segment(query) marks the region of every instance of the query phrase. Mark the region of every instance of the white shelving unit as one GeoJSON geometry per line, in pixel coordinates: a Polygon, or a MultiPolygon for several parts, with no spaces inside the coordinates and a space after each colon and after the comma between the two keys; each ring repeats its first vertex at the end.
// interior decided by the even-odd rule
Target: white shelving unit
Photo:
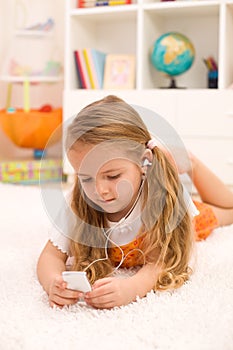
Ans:
{"type": "Polygon", "coordinates": [[[158,2],[140,1],[136,4],[120,6],[109,6],[81,9],[76,9],[76,0],[67,0],[66,5],[66,72],[65,85],[69,90],[78,88],[72,52],[77,48],[92,47],[108,53],[130,53],[135,54],[137,59],[136,80],[136,90],[153,89],[168,86],[168,80],[159,72],[154,69],[150,61],[149,52],[155,40],[164,33],[170,31],[177,31],[187,35],[193,43],[196,51],[196,56],[193,66],[189,71],[177,78],[179,85],[194,89],[207,88],[207,71],[202,59],[212,54],[219,63],[219,89],[226,89],[233,81],[233,46],[228,44],[233,34],[233,1],[210,0],[158,2]]]}
{"type": "MultiPolygon", "coordinates": [[[[0,82],[1,94],[0,99],[1,109],[5,109],[8,105],[9,97],[9,91],[12,91],[11,107],[19,108],[24,108],[24,93],[23,84],[25,81],[30,83],[30,109],[38,109],[45,105],[50,105],[56,109],[62,106],[63,72],[59,75],[44,74],[41,72],[45,66],[46,62],[51,60],[60,62],[63,67],[64,15],[64,0],[51,1],[45,0],[33,0],[33,4],[30,0],[0,0],[1,7],[0,18],[0,24],[2,35],[1,39],[0,62],[0,82]],[[12,59],[21,66],[32,68],[34,74],[11,74],[9,67],[9,63],[12,59]],[[49,31],[25,29],[39,23],[46,24],[50,17],[54,20],[55,26],[49,31]]],[[[4,161],[22,159],[31,159],[32,155],[32,149],[17,147],[5,134],[1,128],[0,133],[0,159],[4,161]]],[[[61,154],[59,145],[56,145],[48,151],[49,156],[53,157],[61,154]]]]}
{"type": "MultiPolygon", "coordinates": [[[[166,119],[173,125],[187,145],[214,170],[228,185],[233,185],[233,90],[227,89],[233,82],[233,0],[189,0],[164,2],[148,0],[140,0],[132,5],[98,7],[83,9],[76,8],[77,0],[66,0],[65,23],[66,32],[65,37],[64,118],[67,120],[87,104],[111,93],[118,95],[130,103],[141,105],[154,110],[166,119]],[[136,80],[135,89],[111,91],[107,90],[88,90],[80,89],[76,73],[73,51],[86,47],[93,47],[106,53],[127,54],[136,54],[136,80]],[[194,63],[190,70],[176,78],[177,86],[186,89],[163,89],[169,85],[169,81],[162,73],[155,70],[150,61],[150,51],[155,40],[161,35],[170,31],[175,31],[185,34],[192,42],[196,51],[194,63]],[[218,89],[208,89],[207,70],[202,58],[212,55],[217,60],[219,69],[218,74],[218,89]],[[211,147],[205,147],[210,142],[211,147]]],[[[65,171],[71,171],[66,166],[65,171]]]]}

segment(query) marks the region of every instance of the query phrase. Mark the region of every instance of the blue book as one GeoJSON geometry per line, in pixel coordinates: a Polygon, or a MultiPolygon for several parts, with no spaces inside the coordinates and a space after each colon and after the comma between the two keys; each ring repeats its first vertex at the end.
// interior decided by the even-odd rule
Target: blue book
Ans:
{"type": "Polygon", "coordinates": [[[103,86],[104,71],[106,56],[107,54],[105,53],[92,48],[91,51],[96,72],[98,81],[99,83],[100,88],[104,87],[103,86]]]}

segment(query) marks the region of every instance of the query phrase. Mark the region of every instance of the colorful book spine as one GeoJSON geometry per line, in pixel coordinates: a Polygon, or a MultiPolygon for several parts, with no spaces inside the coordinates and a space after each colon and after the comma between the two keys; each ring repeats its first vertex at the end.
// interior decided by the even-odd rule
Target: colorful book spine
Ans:
{"type": "Polygon", "coordinates": [[[91,87],[91,83],[89,77],[89,76],[86,65],[84,57],[82,50],[76,50],[76,55],[75,55],[77,62],[78,70],[79,68],[80,77],[82,81],[83,88],[88,89],[92,88],[91,87]]]}
{"type": "Polygon", "coordinates": [[[86,64],[89,77],[91,83],[91,87],[94,89],[99,89],[100,87],[96,72],[95,66],[94,63],[92,56],[91,49],[87,48],[83,49],[83,52],[86,64]]]}
{"type": "Polygon", "coordinates": [[[74,54],[75,66],[78,80],[79,84],[79,85],[81,88],[85,88],[85,83],[84,79],[83,72],[81,69],[80,61],[79,60],[78,53],[75,49],[74,54]]]}
{"type": "Polygon", "coordinates": [[[91,54],[92,56],[95,69],[100,88],[104,88],[103,87],[104,71],[106,58],[106,53],[102,52],[92,48],[91,50],[91,54]]]}
{"type": "Polygon", "coordinates": [[[131,4],[131,0],[78,0],[77,7],[80,8],[86,8],[102,6],[111,6],[124,5],[131,4]]]}

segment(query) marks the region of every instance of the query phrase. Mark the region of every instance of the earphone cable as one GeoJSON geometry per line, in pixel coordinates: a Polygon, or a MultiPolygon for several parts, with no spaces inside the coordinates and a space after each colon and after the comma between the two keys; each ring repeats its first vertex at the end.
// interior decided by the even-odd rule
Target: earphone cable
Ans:
{"type": "MultiPolygon", "coordinates": [[[[88,265],[83,271],[85,271],[89,269],[93,264],[99,261],[103,261],[108,260],[109,256],[108,255],[108,242],[109,242],[115,245],[121,252],[122,257],[120,262],[114,270],[115,272],[120,267],[126,258],[128,254],[132,252],[134,250],[138,250],[144,255],[144,254],[141,250],[136,248],[129,252],[124,257],[124,253],[121,247],[112,240],[110,238],[111,233],[121,224],[123,223],[132,212],[138,202],[140,195],[141,195],[145,180],[145,176],[140,185],[140,187],[136,198],[132,206],[125,216],[118,222],[116,224],[114,227],[110,227],[106,232],[104,228],[102,228],[103,233],[106,238],[105,247],[105,258],[100,258],[95,260],[88,265]]],[[[144,261],[145,261],[145,257],[144,256],[144,261]]]]}

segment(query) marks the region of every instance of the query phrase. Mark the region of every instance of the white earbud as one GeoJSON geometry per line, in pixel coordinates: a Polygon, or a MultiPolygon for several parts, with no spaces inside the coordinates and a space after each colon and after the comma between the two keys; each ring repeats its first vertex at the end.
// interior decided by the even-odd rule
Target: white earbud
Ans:
{"type": "Polygon", "coordinates": [[[152,164],[146,157],[143,161],[141,166],[143,167],[146,166],[151,166],[152,164]]]}

